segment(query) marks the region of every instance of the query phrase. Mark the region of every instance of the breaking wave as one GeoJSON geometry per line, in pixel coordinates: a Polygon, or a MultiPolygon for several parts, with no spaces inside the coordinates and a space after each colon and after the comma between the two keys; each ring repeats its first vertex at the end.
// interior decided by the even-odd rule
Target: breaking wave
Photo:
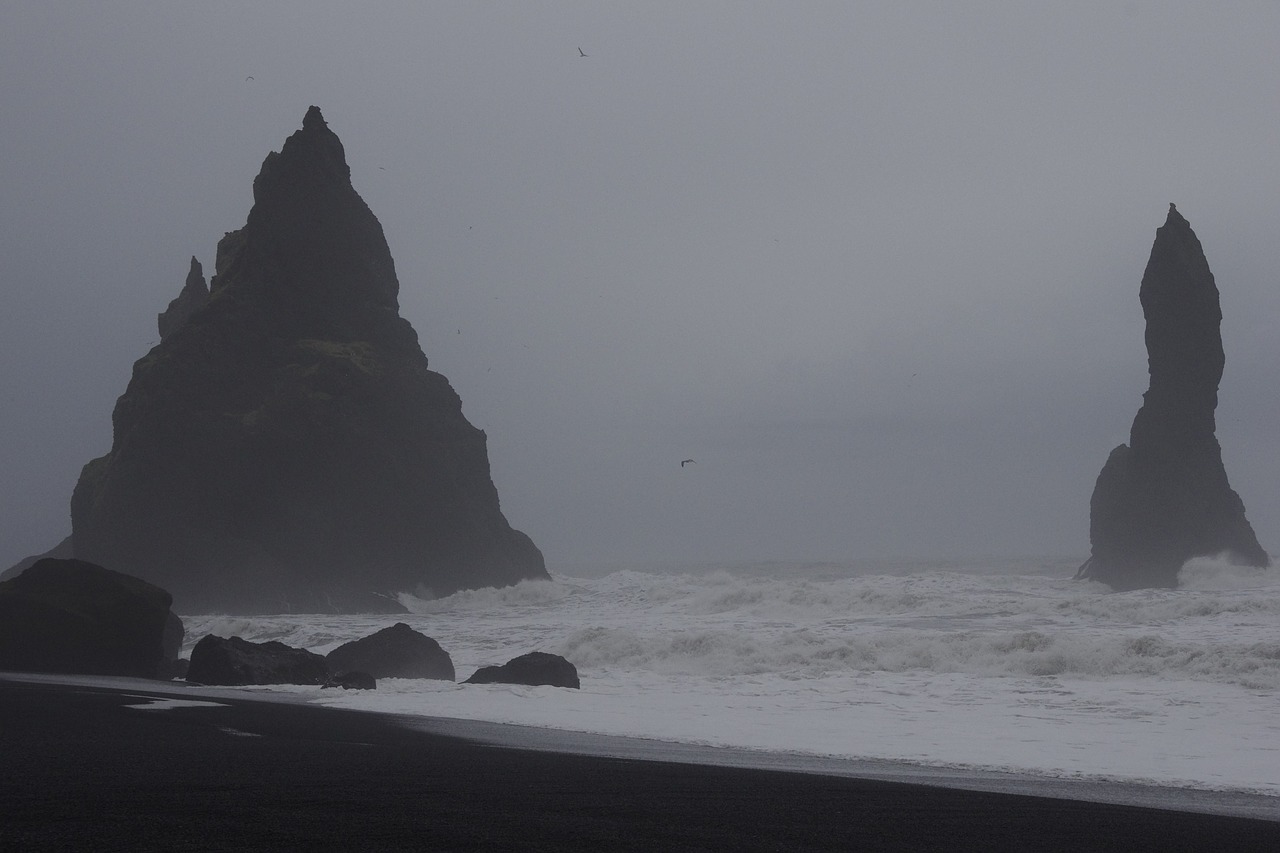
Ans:
{"type": "Polygon", "coordinates": [[[592,670],[729,679],[766,673],[797,681],[835,674],[923,672],[993,676],[1067,676],[1095,679],[1134,677],[1215,682],[1266,690],[1280,688],[1280,644],[1273,629],[1280,617],[1280,573],[1232,566],[1222,561],[1200,560],[1184,568],[1182,589],[1112,593],[1097,583],[1070,581],[1071,561],[1031,565],[1024,573],[929,567],[916,573],[864,574],[849,566],[843,578],[826,563],[816,573],[797,563],[770,576],[721,568],[682,573],[624,570],[593,578],[561,577],[495,589],[472,590],[437,599],[400,596],[410,613],[402,616],[195,617],[188,620],[188,638],[215,633],[260,641],[272,639],[322,652],[401,620],[439,640],[460,665],[492,663],[535,648],[563,654],[588,675],[592,670]]]}
{"type": "Polygon", "coordinates": [[[924,672],[986,675],[1107,677],[1134,676],[1225,682],[1253,689],[1280,689],[1280,642],[1229,644],[1172,642],[1152,633],[1128,637],[1077,636],[1029,631],[1004,634],[930,634],[903,632],[828,637],[806,630],[782,632],[768,637],[736,631],[689,631],[649,636],[626,629],[595,627],[577,632],[562,645],[559,652],[582,667],[644,669],[663,674],[700,674],[714,679],[768,673],[796,679],[815,678],[838,672],[924,672]]]}

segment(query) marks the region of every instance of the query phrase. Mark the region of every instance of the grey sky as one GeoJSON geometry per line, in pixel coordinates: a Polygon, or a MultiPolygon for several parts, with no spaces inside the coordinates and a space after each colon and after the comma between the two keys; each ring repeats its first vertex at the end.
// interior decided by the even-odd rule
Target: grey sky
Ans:
{"type": "Polygon", "coordinates": [[[0,566],[52,545],[69,531],[68,501],[81,464],[110,448],[110,412],[136,361],[156,339],[155,316],[179,290],[193,253],[211,270],[216,240],[245,222],[257,169],[316,103],[346,146],[354,184],[383,224],[400,275],[402,312],[415,326],[433,366],[451,380],[471,421],[488,432],[492,470],[508,519],[542,546],[551,567],[583,561],[1039,554],[1087,555],[1088,495],[1110,448],[1124,440],[1146,384],[1138,281],[1170,200],[1200,236],[1222,293],[1227,364],[1217,421],[1228,473],[1265,548],[1280,550],[1277,185],[1280,177],[1280,7],[1272,3],[508,3],[6,3],[0,9],[0,239],[8,302],[0,322],[0,566]]]}

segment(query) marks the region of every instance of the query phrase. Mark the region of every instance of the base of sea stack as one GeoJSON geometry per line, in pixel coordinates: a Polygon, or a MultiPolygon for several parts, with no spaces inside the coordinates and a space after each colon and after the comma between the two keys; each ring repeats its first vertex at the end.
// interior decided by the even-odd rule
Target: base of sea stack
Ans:
{"type": "Polygon", "coordinates": [[[8,850],[262,849],[465,850],[948,850],[1235,851],[1280,849],[1280,822],[809,774],[540,752],[496,747],[407,728],[395,717],[291,704],[206,696],[206,701],[158,700],[144,692],[0,677],[0,752],[5,758],[3,839],[8,850]]]}

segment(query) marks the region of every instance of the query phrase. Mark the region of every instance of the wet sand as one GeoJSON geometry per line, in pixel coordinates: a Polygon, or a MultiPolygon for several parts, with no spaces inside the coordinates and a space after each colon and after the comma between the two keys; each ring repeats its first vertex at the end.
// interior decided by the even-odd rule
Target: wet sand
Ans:
{"type": "Polygon", "coordinates": [[[697,763],[698,747],[687,748],[673,761],[626,757],[628,748],[551,751],[559,737],[517,748],[521,735],[508,730],[501,747],[449,732],[471,732],[464,724],[407,725],[398,717],[239,697],[235,691],[184,691],[169,685],[105,686],[71,680],[37,682],[0,676],[0,754],[3,760],[1,848],[17,850],[238,850],[265,849],[391,850],[1117,850],[1280,850],[1280,821],[927,784],[927,774],[906,782],[743,766],[717,752],[715,763],[697,763]]]}

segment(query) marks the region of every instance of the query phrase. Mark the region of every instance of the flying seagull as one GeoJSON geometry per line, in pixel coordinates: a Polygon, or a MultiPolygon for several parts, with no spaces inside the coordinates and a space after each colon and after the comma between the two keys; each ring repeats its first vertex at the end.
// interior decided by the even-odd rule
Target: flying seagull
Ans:
{"type": "Polygon", "coordinates": [[[686,459],[679,462],[682,468],[691,463],[695,463],[695,460],[691,459],[686,459]]]}
{"type": "Polygon", "coordinates": [[[580,46],[578,47],[580,58],[588,58],[589,56],[590,55],[585,54],[580,46]]]}
{"type": "Polygon", "coordinates": [[[245,78],[246,82],[253,81],[255,78],[252,76],[248,76],[245,78]]]}

